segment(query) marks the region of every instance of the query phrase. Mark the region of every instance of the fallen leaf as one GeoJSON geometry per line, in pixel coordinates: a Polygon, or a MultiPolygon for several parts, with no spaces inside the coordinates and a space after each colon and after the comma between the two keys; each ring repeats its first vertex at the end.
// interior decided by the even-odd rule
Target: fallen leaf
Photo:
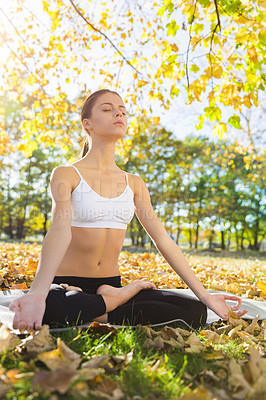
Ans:
{"type": "Polygon", "coordinates": [[[77,372],[69,369],[57,369],[53,371],[37,371],[34,376],[32,380],[32,384],[35,390],[37,390],[39,384],[42,389],[50,392],[57,391],[62,394],[66,392],[71,384],[77,377],[77,372]]]}
{"type": "Polygon", "coordinates": [[[95,355],[91,357],[91,359],[81,364],[81,368],[94,368],[103,367],[108,364],[110,357],[108,354],[104,354],[102,355],[95,355]]]}
{"type": "Polygon", "coordinates": [[[84,367],[84,368],[77,370],[79,377],[80,378],[87,380],[93,380],[100,375],[104,374],[105,370],[102,368],[88,368],[84,367]]]}
{"type": "Polygon", "coordinates": [[[189,347],[187,347],[183,350],[188,353],[199,353],[206,350],[206,348],[202,342],[199,339],[195,333],[196,332],[192,332],[192,333],[186,341],[186,345],[189,344],[189,347]]]}
{"type": "Polygon", "coordinates": [[[261,294],[262,296],[266,296],[266,282],[260,281],[259,280],[256,284],[259,289],[261,290],[261,294]]]}
{"type": "Polygon", "coordinates": [[[206,343],[206,344],[210,343],[219,344],[221,343],[222,344],[226,343],[227,341],[217,333],[215,331],[207,330],[201,330],[203,331],[199,332],[207,338],[206,343]]]}
{"type": "Polygon", "coordinates": [[[60,369],[64,369],[76,370],[79,365],[81,361],[81,356],[73,351],[68,347],[66,345],[62,339],[59,336],[57,339],[57,348],[54,350],[42,353],[37,355],[37,358],[46,364],[49,369],[53,370],[60,369]]]}
{"type": "Polygon", "coordinates": [[[6,352],[6,351],[14,349],[17,345],[21,343],[21,339],[14,333],[11,333],[11,329],[8,328],[5,324],[0,327],[0,353],[6,352]]]}
{"type": "Polygon", "coordinates": [[[238,338],[237,332],[242,329],[242,325],[240,324],[241,325],[237,325],[232,329],[228,332],[228,337],[234,339],[234,338],[238,338]]]}
{"type": "Polygon", "coordinates": [[[258,326],[258,321],[260,317],[261,316],[257,315],[256,318],[253,319],[251,323],[252,324],[250,324],[244,329],[246,333],[254,334],[254,331],[257,330],[259,331],[261,329],[259,325],[258,326]]]}
{"type": "Polygon", "coordinates": [[[56,347],[52,336],[50,333],[49,329],[49,325],[46,324],[42,326],[40,330],[38,330],[24,339],[22,339],[22,342],[20,346],[25,346],[26,349],[28,353],[39,354],[37,353],[45,352],[52,349],[56,347]]]}
{"type": "Polygon", "coordinates": [[[212,400],[213,398],[213,397],[210,391],[202,386],[199,386],[199,387],[189,393],[184,395],[182,394],[180,398],[182,400],[212,400]]]}
{"type": "Polygon", "coordinates": [[[162,337],[161,336],[157,336],[153,341],[151,338],[146,339],[146,340],[143,345],[143,346],[148,348],[152,347],[159,348],[164,348],[164,341],[162,337]]]}

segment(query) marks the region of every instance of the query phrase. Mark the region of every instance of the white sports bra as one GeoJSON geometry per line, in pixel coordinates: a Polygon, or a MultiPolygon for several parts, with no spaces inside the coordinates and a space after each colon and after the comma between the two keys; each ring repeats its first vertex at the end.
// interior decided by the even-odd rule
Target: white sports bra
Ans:
{"type": "Polygon", "coordinates": [[[84,179],[77,168],[72,164],[81,179],[78,184],[72,192],[71,196],[72,204],[72,221],[71,226],[89,228],[106,228],[127,229],[127,225],[133,218],[135,210],[134,197],[134,193],[128,183],[128,177],[125,171],[126,177],[127,185],[123,193],[117,197],[111,198],[102,197],[92,189],[84,179]]]}

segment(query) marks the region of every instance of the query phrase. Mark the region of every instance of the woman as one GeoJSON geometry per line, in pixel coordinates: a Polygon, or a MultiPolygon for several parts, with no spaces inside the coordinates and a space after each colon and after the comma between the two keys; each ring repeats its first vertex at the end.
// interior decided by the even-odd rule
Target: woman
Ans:
{"type": "MultiPolygon", "coordinates": [[[[228,319],[228,309],[238,310],[242,299],[233,295],[211,294],[205,289],[190,268],[177,244],[172,240],[154,211],[150,199],[148,188],[142,179],[136,175],[126,173],[118,168],[114,160],[116,141],[126,135],[127,127],[126,106],[118,93],[107,89],[95,91],[85,100],[81,115],[81,123],[87,134],[81,157],[74,165],[56,167],[52,172],[50,183],[52,198],[52,214],[50,228],[44,239],[39,264],[29,292],[11,303],[8,308],[14,312],[13,327],[22,333],[26,330],[31,333],[45,324],[54,325],[78,324],[94,321],[115,324],[146,324],[163,322],[179,318],[196,328],[204,325],[207,318],[207,306],[224,319],[228,319]],[[134,212],[162,255],[193,291],[198,299],[156,288],[154,283],[136,280],[122,287],[118,259],[124,241],[127,225],[133,217],[134,212]],[[238,305],[231,307],[226,304],[225,299],[237,300],[238,305]]],[[[239,317],[248,311],[247,310],[237,312],[239,317]]]]}

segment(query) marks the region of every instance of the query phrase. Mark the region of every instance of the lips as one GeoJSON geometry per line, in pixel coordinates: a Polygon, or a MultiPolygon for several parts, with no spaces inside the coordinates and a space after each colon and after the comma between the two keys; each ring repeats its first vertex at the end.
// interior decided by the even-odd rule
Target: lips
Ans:
{"type": "Polygon", "coordinates": [[[123,125],[125,124],[121,121],[118,121],[113,124],[118,124],[123,125]]]}

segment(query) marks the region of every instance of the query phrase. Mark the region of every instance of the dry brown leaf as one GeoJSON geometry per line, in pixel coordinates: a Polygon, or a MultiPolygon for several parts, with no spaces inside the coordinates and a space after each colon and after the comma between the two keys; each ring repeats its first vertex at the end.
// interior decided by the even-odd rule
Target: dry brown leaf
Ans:
{"type": "Polygon", "coordinates": [[[250,355],[250,359],[248,363],[247,362],[246,367],[249,371],[249,373],[252,379],[251,378],[251,383],[254,384],[260,377],[262,373],[262,372],[258,364],[261,359],[259,352],[254,348],[252,346],[249,350],[250,355]]]}
{"type": "Polygon", "coordinates": [[[266,329],[264,328],[263,327],[257,336],[257,339],[260,341],[266,341],[266,329]]]}
{"type": "Polygon", "coordinates": [[[186,341],[186,345],[188,344],[191,346],[184,348],[185,352],[190,353],[199,353],[206,350],[206,346],[201,342],[195,333],[196,332],[192,332],[192,333],[186,341]]]}
{"type": "Polygon", "coordinates": [[[228,314],[228,321],[231,325],[236,326],[240,325],[244,327],[244,328],[248,326],[248,322],[240,318],[235,314],[233,310],[229,309],[228,314]]]}
{"type": "Polygon", "coordinates": [[[234,390],[234,391],[238,399],[244,399],[247,397],[252,398],[257,395],[266,395],[266,386],[265,382],[266,362],[265,358],[262,358],[259,353],[255,348],[251,347],[249,348],[250,355],[250,360],[244,364],[244,374],[241,367],[236,360],[232,359],[229,363],[229,369],[230,373],[228,381],[229,387],[234,390]]]}
{"type": "Polygon", "coordinates": [[[259,379],[255,382],[254,387],[254,392],[257,394],[264,394],[265,397],[263,398],[266,398],[266,383],[265,374],[263,375],[261,375],[259,379]]]}
{"type": "Polygon", "coordinates": [[[116,364],[127,364],[132,360],[133,356],[133,351],[129,352],[122,355],[111,355],[110,359],[111,359],[112,362],[116,364]]]}
{"type": "Polygon", "coordinates": [[[164,341],[162,337],[161,336],[157,336],[153,341],[151,338],[146,339],[146,340],[143,345],[143,346],[148,348],[152,347],[159,348],[164,348],[164,341]]]}
{"type": "Polygon", "coordinates": [[[165,340],[164,338],[164,343],[170,346],[170,347],[179,348],[183,348],[184,346],[183,344],[171,337],[169,340],[165,340]]]}
{"type": "Polygon", "coordinates": [[[96,355],[92,356],[89,360],[81,364],[81,368],[94,368],[103,367],[108,364],[110,357],[110,355],[106,354],[102,354],[104,355],[96,355]]]}
{"type": "Polygon", "coordinates": [[[72,350],[68,347],[59,336],[57,339],[57,348],[51,351],[42,353],[37,355],[37,358],[46,364],[49,369],[53,370],[60,369],[64,369],[76,370],[81,362],[81,356],[72,350]]]}
{"type": "Polygon", "coordinates": [[[53,371],[37,371],[34,376],[32,380],[32,384],[35,390],[37,390],[39,384],[43,390],[52,391],[57,391],[63,394],[67,391],[72,382],[77,378],[77,372],[69,369],[57,369],[53,371]]]}
{"type": "Polygon", "coordinates": [[[149,325],[140,325],[139,328],[140,329],[149,337],[151,338],[152,336],[156,336],[161,333],[159,332],[157,332],[152,329],[149,325]]]}
{"type": "Polygon", "coordinates": [[[261,329],[259,325],[258,326],[258,321],[260,317],[258,314],[252,321],[251,324],[250,324],[243,330],[246,332],[252,334],[254,334],[254,331],[257,330],[259,331],[261,329]]]}
{"type": "MultiPolygon", "coordinates": [[[[173,338],[175,339],[183,346],[184,346],[186,342],[184,340],[178,329],[176,328],[166,326],[162,329],[161,334],[162,338],[166,340],[170,340],[168,339],[173,338]]],[[[190,336],[190,333],[189,334],[190,336]]]]}
{"type": "Polygon", "coordinates": [[[94,396],[98,399],[115,400],[123,400],[125,399],[125,395],[123,391],[119,388],[118,388],[114,390],[112,394],[108,394],[96,389],[95,390],[89,389],[88,393],[92,394],[94,396]]]}
{"type": "Polygon", "coordinates": [[[205,367],[204,369],[200,371],[198,375],[199,377],[203,377],[204,379],[204,377],[209,378],[214,381],[217,382],[221,381],[220,380],[220,378],[215,375],[213,371],[209,370],[208,371],[205,367]]]}
{"type": "Polygon", "coordinates": [[[187,337],[188,335],[189,337],[191,332],[187,330],[183,329],[179,327],[178,327],[174,329],[176,330],[174,331],[176,331],[182,335],[186,337],[187,337]]]}
{"type": "Polygon", "coordinates": [[[102,368],[90,368],[92,367],[86,368],[84,366],[84,368],[77,370],[79,377],[85,380],[93,380],[100,375],[104,374],[105,370],[102,368]]]}
{"type": "Polygon", "coordinates": [[[259,341],[253,336],[244,331],[239,331],[241,332],[236,332],[236,333],[241,340],[247,343],[254,345],[256,345],[256,341],[257,342],[259,341]]]}
{"type": "Polygon", "coordinates": [[[5,324],[0,327],[0,354],[9,350],[13,350],[17,345],[21,343],[21,339],[16,335],[17,334],[11,333],[11,329],[8,328],[5,324]]]}
{"type": "Polygon", "coordinates": [[[105,334],[110,332],[111,331],[112,331],[111,336],[116,335],[117,333],[117,328],[109,325],[109,324],[104,323],[100,323],[96,321],[94,321],[90,324],[89,329],[89,330],[93,330],[93,331],[101,334],[105,334]]]}
{"type": "Polygon", "coordinates": [[[233,325],[229,324],[230,325],[225,325],[220,327],[216,329],[216,331],[218,334],[222,334],[223,333],[228,334],[228,333],[232,328],[233,330],[233,325]]]}
{"type": "Polygon", "coordinates": [[[213,400],[213,397],[210,391],[202,386],[200,385],[199,387],[189,393],[184,395],[182,394],[180,398],[182,400],[213,400]]]}
{"type": "Polygon", "coordinates": [[[125,396],[122,390],[119,388],[117,383],[113,380],[109,378],[106,378],[98,385],[97,390],[90,391],[90,393],[94,394],[97,398],[111,400],[120,400],[125,399],[125,396]]]}
{"type": "Polygon", "coordinates": [[[227,340],[225,340],[224,336],[222,337],[217,333],[215,331],[209,330],[203,330],[199,333],[205,336],[207,338],[206,343],[206,344],[210,343],[219,344],[223,344],[227,342],[227,340]]]}
{"type": "Polygon", "coordinates": [[[238,334],[236,333],[242,329],[242,325],[240,324],[241,325],[237,325],[232,329],[228,332],[228,337],[234,339],[234,338],[238,338],[240,336],[236,335],[238,334]]]}
{"type": "Polygon", "coordinates": [[[56,347],[52,336],[50,333],[49,329],[49,325],[46,324],[42,326],[40,330],[38,330],[24,339],[22,339],[22,344],[21,342],[20,346],[25,346],[26,349],[28,353],[34,353],[38,354],[39,353],[48,351],[55,348],[56,347]]]}

